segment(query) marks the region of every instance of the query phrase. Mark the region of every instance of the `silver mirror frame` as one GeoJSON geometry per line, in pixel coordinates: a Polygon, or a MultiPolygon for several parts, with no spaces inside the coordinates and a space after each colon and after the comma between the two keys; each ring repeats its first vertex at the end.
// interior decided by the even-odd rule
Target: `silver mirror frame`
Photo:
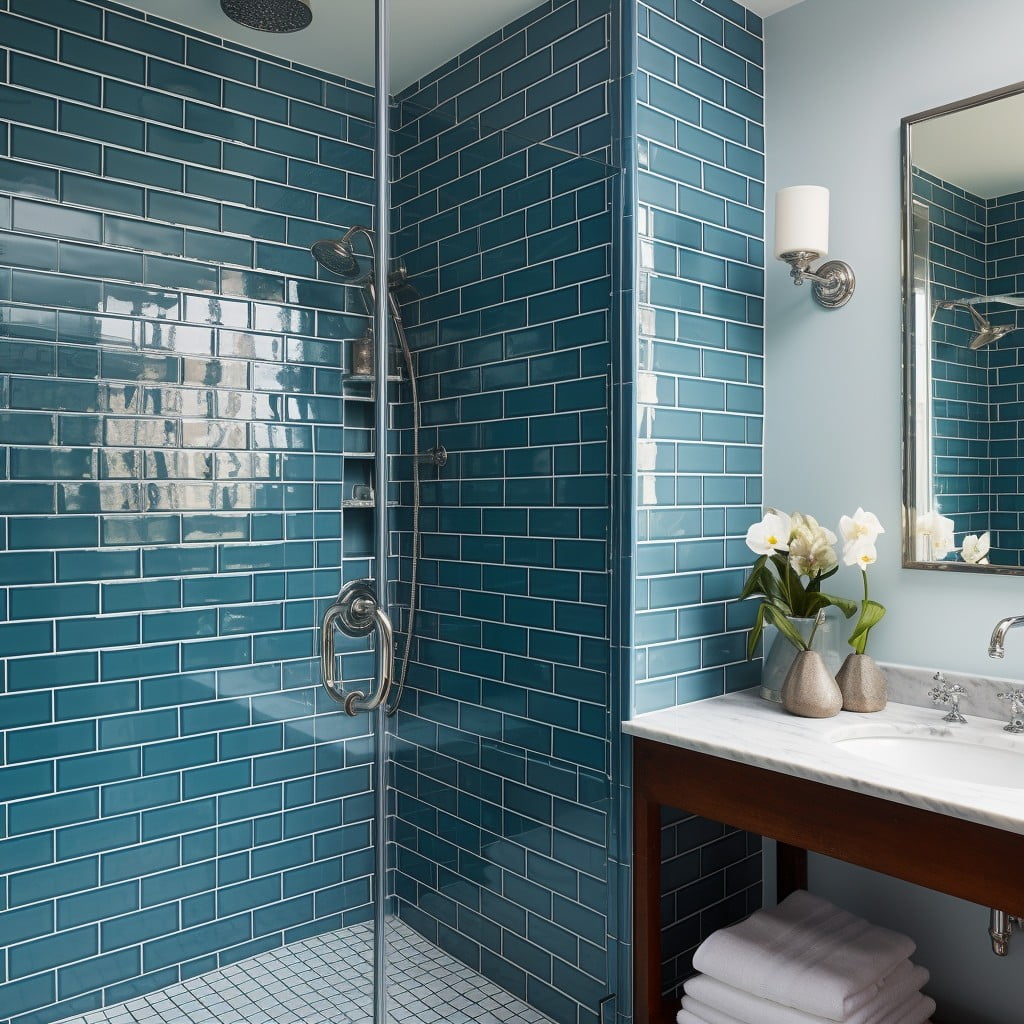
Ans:
{"type": "Polygon", "coordinates": [[[914,333],[915,258],[914,235],[915,204],[912,181],[912,130],[914,126],[930,120],[1024,93],[1024,81],[1019,83],[905,117],[901,120],[901,251],[903,362],[902,368],[903,398],[902,463],[903,469],[902,522],[902,566],[909,569],[1024,576],[1024,567],[969,564],[961,561],[922,561],[917,556],[915,541],[918,484],[917,475],[917,455],[920,441],[915,413],[918,401],[918,371],[914,333]]]}

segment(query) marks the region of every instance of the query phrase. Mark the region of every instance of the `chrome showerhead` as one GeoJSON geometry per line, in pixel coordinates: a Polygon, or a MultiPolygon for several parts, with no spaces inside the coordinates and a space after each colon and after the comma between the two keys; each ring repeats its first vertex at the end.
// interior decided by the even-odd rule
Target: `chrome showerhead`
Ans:
{"type": "Polygon", "coordinates": [[[231,19],[241,25],[259,31],[282,34],[302,30],[309,26],[312,20],[311,0],[221,0],[222,11],[231,19]]]}
{"type": "Polygon", "coordinates": [[[978,332],[968,345],[971,350],[977,350],[997,341],[1015,328],[1011,325],[1003,326],[995,326],[971,304],[966,304],[977,331],[978,332]]]}
{"type": "Polygon", "coordinates": [[[973,350],[977,350],[982,348],[999,340],[1007,334],[1016,329],[1014,326],[995,326],[989,323],[986,318],[985,326],[981,327],[978,334],[974,337],[970,343],[969,348],[973,350]]]}
{"type": "Polygon", "coordinates": [[[970,350],[978,350],[999,340],[1009,333],[1017,329],[1015,325],[1003,325],[995,326],[982,314],[976,309],[974,301],[988,301],[982,297],[975,300],[948,300],[936,302],[934,309],[962,309],[968,312],[973,322],[976,333],[969,343],[970,350]]]}
{"type": "Polygon", "coordinates": [[[351,278],[359,276],[359,262],[354,253],[350,243],[341,239],[327,239],[316,242],[312,248],[312,253],[317,263],[332,274],[344,278],[351,278]]]}
{"type": "Polygon", "coordinates": [[[318,264],[332,274],[347,280],[361,280],[369,275],[362,272],[360,262],[354,251],[353,243],[356,235],[365,234],[370,250],[371,259],[375,259],[375,252],[372,229],[362,225],[354,225],[341,238],[324,239],[317,241],[312,247],[312,255],[318,264]]]}

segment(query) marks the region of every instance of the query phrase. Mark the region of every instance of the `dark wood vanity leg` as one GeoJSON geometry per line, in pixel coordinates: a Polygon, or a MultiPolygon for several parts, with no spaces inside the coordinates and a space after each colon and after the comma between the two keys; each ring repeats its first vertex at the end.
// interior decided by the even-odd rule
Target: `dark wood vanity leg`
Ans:
{"type": "Polygon", "coordinates": [[[653,1024],[661,1018],[661,939],[660,916],[661,834],[661,806],[645,798],[638,787],[634,792],[633,822],[634,826],[633,888],[634,946],[634,1024],[653,1024]]]}
{"type": "Polygon", "coordinates": [[[781,901],[798,889],[806,889],[808,882],[808,855],[805,849],[780,842],[778,842],[776,856],[777,901],[781,901]]]}

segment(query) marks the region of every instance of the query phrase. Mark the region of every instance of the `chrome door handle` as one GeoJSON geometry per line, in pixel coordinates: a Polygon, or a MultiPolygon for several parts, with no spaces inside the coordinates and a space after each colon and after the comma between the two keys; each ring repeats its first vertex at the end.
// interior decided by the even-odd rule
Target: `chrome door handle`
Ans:
{"type": "Polygon", "coordinates": [[[394,676],[394,640],[391,620],[378,603],[371,580],[358,580],[346,584],[338,598],[326,611],[321,628],[321,681],[332,699],[343,705],[347,714],[353,717],[359,713],[373,711],[388,699],[394,676]],[[372,631],[376,631],[379,675],[380,684],[369,698],[363,691],[353,691],[345,696],[337,688],[337,678],[334,633],[339,628],[347,635],[355,637],[368,635],[372,631]]]}

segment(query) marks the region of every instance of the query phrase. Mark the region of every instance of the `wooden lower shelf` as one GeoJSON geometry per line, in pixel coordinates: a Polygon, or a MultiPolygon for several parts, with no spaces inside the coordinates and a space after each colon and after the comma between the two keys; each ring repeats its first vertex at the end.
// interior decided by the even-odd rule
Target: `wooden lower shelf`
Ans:
{"type": "Polygon", "coordinates": [[[807,850],[915,883],[980,905],[1024,916],[1024,873],[1015,869],[991,870],[991,865],[1024,865],[1024,836],[949,816],[648,740],[633,739],[634,859],[634,1022],[638,1024],[661,1020],[674,1021],[677,1007],[665,1004],[661,991],[660,877],[661,873],[661,806],[669,806],[778,841],[778,899],[807,884],[807,850]]]}

